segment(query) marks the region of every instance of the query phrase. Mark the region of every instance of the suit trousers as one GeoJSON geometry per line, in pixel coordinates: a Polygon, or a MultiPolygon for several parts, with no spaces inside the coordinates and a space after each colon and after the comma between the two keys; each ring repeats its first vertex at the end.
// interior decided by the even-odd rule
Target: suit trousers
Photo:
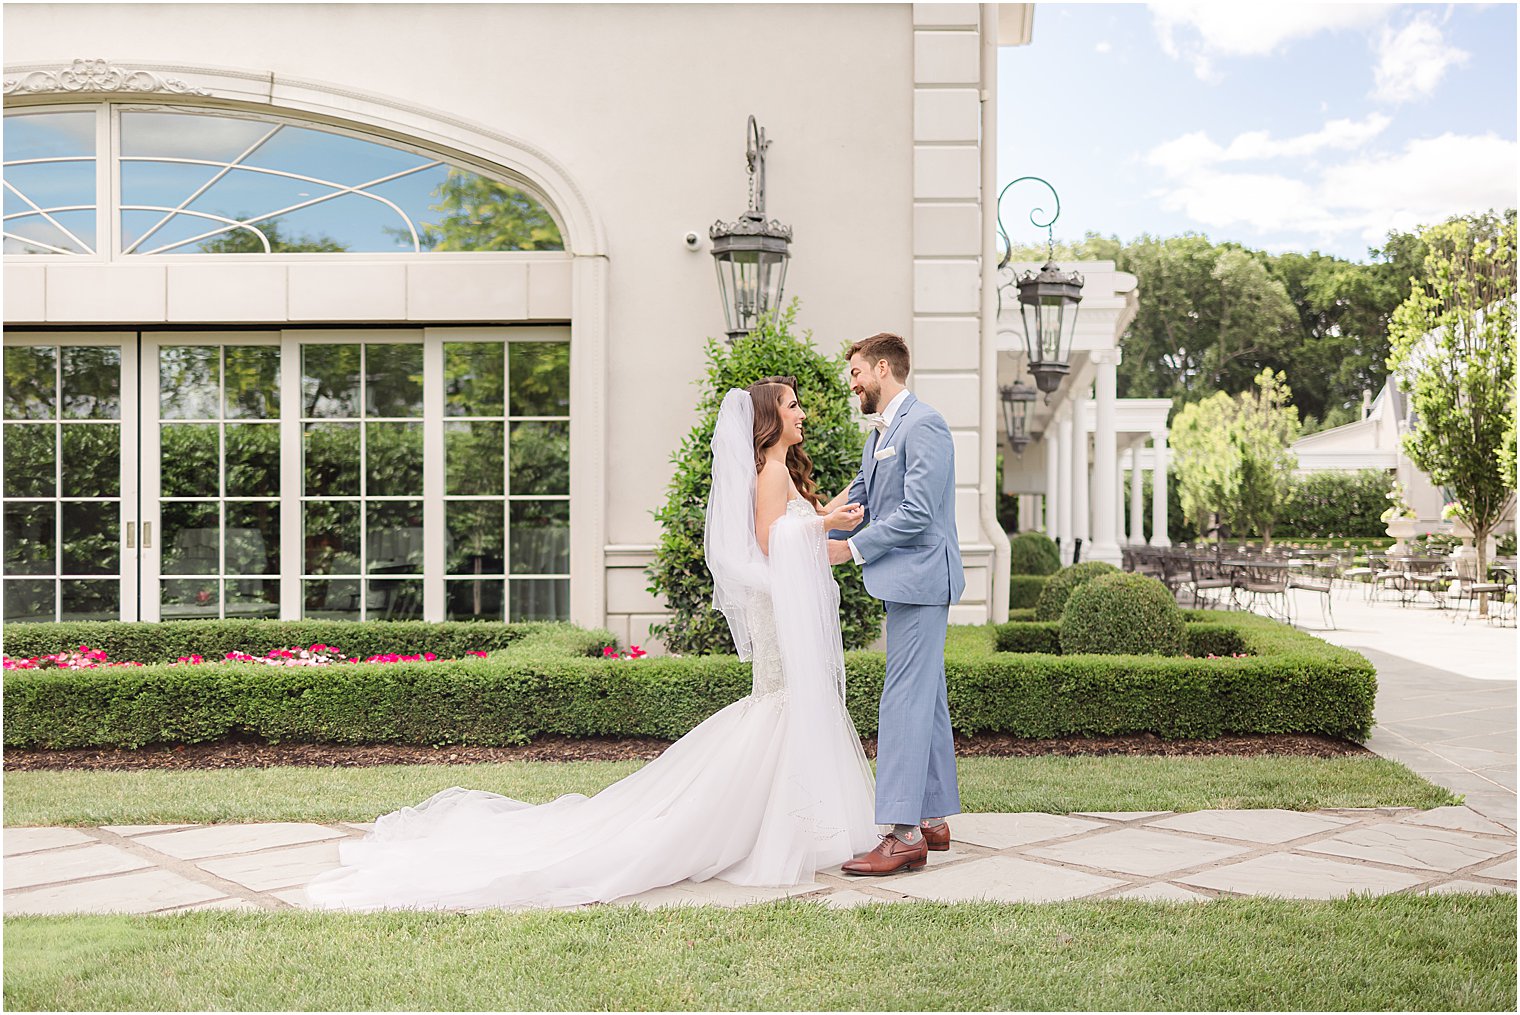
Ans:
{"type": "Polygon", "coordinates": [[[948,605],[920,605],[886,602],[887,648],[885,678],[879,713],[875,818],[879,824],[915,824],[925,818],[958,814],[960,809],[953,738],[948,711],[944,656],[948,622],[948,605]]]}

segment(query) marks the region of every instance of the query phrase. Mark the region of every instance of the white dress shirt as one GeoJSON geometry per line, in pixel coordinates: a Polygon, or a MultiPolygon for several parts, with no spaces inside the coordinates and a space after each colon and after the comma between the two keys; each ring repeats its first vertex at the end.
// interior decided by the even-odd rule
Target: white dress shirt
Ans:
{"type": "MultiPolygon", "coordinates": [[[[888,429],[910,392],[905,387],[887,405],[882,411],[882,415],[888,429]]],[[[862,566],[865,562],[857,549],[851,537],[846,542],[855,563],[862,566]]],[[[886,430],[881,432],[884,436],[886,430]]]]}

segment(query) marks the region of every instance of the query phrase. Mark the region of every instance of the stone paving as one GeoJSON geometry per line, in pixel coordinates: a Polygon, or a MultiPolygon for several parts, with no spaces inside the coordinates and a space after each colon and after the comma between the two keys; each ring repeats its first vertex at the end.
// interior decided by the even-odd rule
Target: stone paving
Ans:
{"type": "MultiPolygon", "coordinates": [[[[881,878],[851,878],[836,867],[819,872],[812,883],[786,888],[745,888],[718,881],[675,884],[616,902],[651,907],[698,904],[734,906],[789,896],[820,900],[836,908],[899,900],[1034,902],[1110,898],[1199,901],[1230,895],[1330,899],[1357,893],[1516,892],[1516,840],[1513,831],[1464,806],[1424,811],[1408,808],[1324,810],[1313,812],[1270,810],[968,814],[952,818],[952,850],[932,854],[926,870],[881,878]]],[[[4,914],[9,915],[84,912],[165,913],[207,909],[300,909],[306,905],[304,884],[337,864],[338,842],[365,833],[365,824],[266,823],[205,826],[108,826],[96,828],[8,828],[4,830],[4,914]]]]}
{"type": "Polygon", "coordinates": [[[1516,829],[1517,692],[1517,631],[1428,605],[1401,606],[1391,602],[1366,603],[1360,588],[1338,590],[1333,605],[1336,627],[1325,631],[1315,596],[1298,592],[1293,611],[1300,627],[1328,641],[1361,652],[1378,668],[1378,683],[1374,730],[1366,747],[1403,764],[1430,781],[1465,796],[1464,804],[1511,829],[1516,829]]]}

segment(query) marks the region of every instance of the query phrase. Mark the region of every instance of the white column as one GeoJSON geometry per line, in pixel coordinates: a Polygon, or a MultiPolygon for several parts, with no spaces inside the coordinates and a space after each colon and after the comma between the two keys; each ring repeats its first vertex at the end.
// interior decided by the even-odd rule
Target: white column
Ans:
{"type": "Polygon", "coordinates": [[[1060,541],[1062,563],[1070,563],[1071,557],[1073,514],[1073,491],[1072,448],[1074,431],[1071,408],[1070,403],[1062,408],[1057,428],[1058,475],[1057,498],[1058,518],[1056,536],[1060,541]]]}
{"type": "Polygon", "coordinates": [[[1126,526],[1126,493],[1124,481],[1125,471],[1124,464],[1125,460],[1123,451],[1116,452],[1115,474],[1114,482],[1116,529],[1117,539],[1120,546],[1127,546],[1130,542],[1126,526]]]}
{"type": "Polygon", "coordinates": [[[1152,531],[1151,546],[1166,547],[1172,545],[1167,533],[1168,461],[1167,432],[1163,431],[1152,432],[1153,448],[1153,480],[1152,531]]]}
{"type": "Polygon", "coordinates": [[[1089,469],[1088,438],[1086,429],[1088,392],[1083,390],[1074,394],[1070,404],[1073,422],[1073,438],[1070,446],[1071,474],[1071,539],[1074,549],[1078,538],[1082,541],[1082,560],[1090,559],[1090,530],[1089,469]]]}
{"type": "Polygon", "coordinates": [[[1094,439],[1093,482],[1092,553],[1084,552],[1084,558],[1118,564],[1122,558],[1119,545],[1118,527],[1117,458],[1116,410],[1117,392],[1117,367],[1120,356],[1119,349],[1095,350],[1093,357],[1097,370],[1095,382],[1096,422],[1094,439]]]}
{"type": "Polygon", "coordinates": [[[1051,418],[1047,424],[1043,438],[1045,461],[1044,532],[1053,539],[1058,535],[1058,489],[1059,477],[1058,466],[1059,448],[1057,419],[1051,418]]]}
{"type": "Polygon", "coordinates": [[[1133,442],[1130,449],[1131,461],[1131,471],[1129,497],[1129,545],[1134,546],[1145,545],[1146,541],[1144,534],[1143,519],[1143,474],[1140,467],[1140,454],[1145,438],[1133,442]]]}

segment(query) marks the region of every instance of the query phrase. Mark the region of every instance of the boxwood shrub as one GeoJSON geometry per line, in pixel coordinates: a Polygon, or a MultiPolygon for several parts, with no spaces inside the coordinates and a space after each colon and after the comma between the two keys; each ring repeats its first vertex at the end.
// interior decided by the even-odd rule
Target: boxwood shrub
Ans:
{"type": "Polygon", "coordinates": [[[1031,575],[1013,574],[1010,580],[1010,597],[1009,601],[1011,609],[1034,609],[1047,580],[1045,575],[1031,575]]]}
{"type": "Polygon", "coordinates": [[[1036,620],[1059,620],[1063,613],[1067,598],[1076,586],[1099,575],[1118,572],[1118,568],[1103,561],[1083,561],[1063,568],[1048,578],[1036,604],[1036,620]]]}
{"type": "Polygon", "coordinates": [[[1182,614],[1170,590],[1155,578],[1138,574],[1117,572],[1100,575],[1072,589],[1060,620],[1060,638],[1063,654],[1147,655],[1176,656],[1183,654],[1185,642],[1182,614]]]}
{"type": "MultiPolygon", "coordinates": [[[[733,656],[663,657],[616,661],[589,658],[572,637],[543,631],[480,660],[290,668],[228,663],[80,670],[9,671],[4,680],[4,739],[9,748],[129,747],[210,741],[232,736],[327,743],[520,744],[542,735],[677,737],[750,690],[750,667],[733,656]]],[[[959,733],[999,732],[1027,738],[1153,732],[1167,739],[1249,733],[1316,733],[1364,741],[1371,729],[1376,681],[1366,659],[1261,617],[1214,615],[1209,623],[1188,622],[1189,646],[1245,650],[1249,659],[1127,657],[997,651],[1014,641],[1037,648],[1033,627],[1048,631],[1046,647],[1059,648],[1056,624],[952,627],[947,644],[947,684],[952,723],[959,733]]],[[[885,663],[881,652],[847,652],[848,706],[861,735],[874,735],[885,663]]]]}
{"type": "Polygon", "coordinates": [[[1011,559],[1011,573],[1015,576],[1025,575],[1045,576],[1055,573],[1061,566],[1058,546],[1044,533],[1033,531],[1023,531],[1010,537],[1011,559]]]}
{"type": "Polygon", "coordinates": [[[321,643],[338,648],[345,655],[363,658],[384,653],[415,654],[431,652],[444,659],[461,658],[466,652],[502,650],[526,638],[542,644],[552,640],[570,654],[600,656],[602,647],[616,643],[610,633],[600,630],[588,630],[561,623],[527,623],[384,621],[360,623],[339,621],[201,620],[153,623],[75,622],[6,625],[3,636],[3,652],[14,658],[29,658],[76,649],[82,645],[106,651],[112,661],[165,662],[197,654],[209,659],[220,659],[233,650],[261,655],[272,649],[321,643]]]}

